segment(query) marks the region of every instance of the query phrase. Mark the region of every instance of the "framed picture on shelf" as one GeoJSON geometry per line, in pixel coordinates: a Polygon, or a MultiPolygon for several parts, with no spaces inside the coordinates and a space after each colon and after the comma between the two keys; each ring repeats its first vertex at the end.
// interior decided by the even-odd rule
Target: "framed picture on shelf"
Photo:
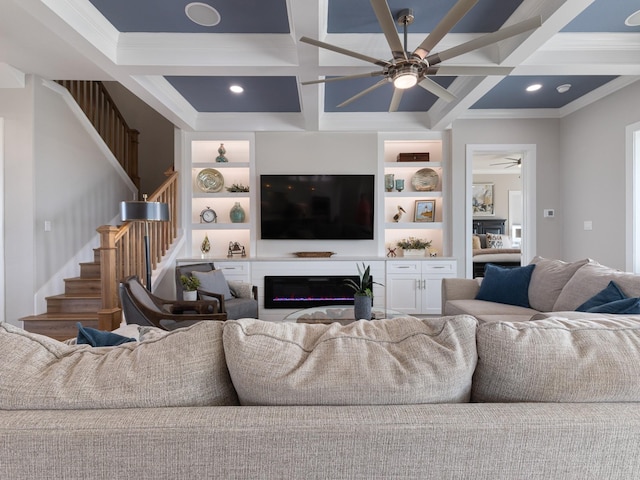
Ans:
{"type": "Polygon", "coordinates": [[[435,200],[415,200],[415,205],[414,222],[435,222],[435,211],[436,209],[435,200]]]}
{"type": "Polygon", "coordinates": [[[494,185],[490,183],[485,183],[481,184],[472,184],[472,212],[474,217],[483,216],[494,216],[494,202],[493,197],[494,189],[494,185]]]}

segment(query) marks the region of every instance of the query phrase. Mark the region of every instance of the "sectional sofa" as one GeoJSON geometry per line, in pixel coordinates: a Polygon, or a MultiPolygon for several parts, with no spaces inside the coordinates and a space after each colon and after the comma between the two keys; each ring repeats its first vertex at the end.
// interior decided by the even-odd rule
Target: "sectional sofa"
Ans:
{"type": "Polygon", "coordinates": [[[56,479],[388,479],[638,479],[640,466],[640,323],[630,318],[574,320],[552,318],[525,322],[503,321],[480,323],[469,315],[422,319],[409,317],[328,325],[265,322],[253,319],[207,321],[169,332],[143,327],[127,326],[135,340],[108,348],[66,344],[0,323],[0,356],[4,368],[0,380],[0,478],[16,480],[56,479]]]}
{"type": "Polygon", "coordinates": [[[442,283],[442,312],[446,315],[469,314],[484,322],[498,321],[507,319],[523,321],[550,317],[581,318],[609,316],[618,314],[637,315],[640,321],[640,276],[616,270],[589,259],[572,262],[544,258],[537,256],[525,268],[505,269],[489,265],[483,279],[444,279],[442,283]]]}

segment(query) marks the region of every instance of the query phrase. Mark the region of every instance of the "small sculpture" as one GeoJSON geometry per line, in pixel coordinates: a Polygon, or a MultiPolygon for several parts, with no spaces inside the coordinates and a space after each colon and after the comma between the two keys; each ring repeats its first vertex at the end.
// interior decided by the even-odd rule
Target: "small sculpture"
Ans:
{"type": "Polygon", "coordinates": [[[398,205],[397,207],[398,211],[393,217],[393,221],[396,222],[398,222],[401,218],[404,213],[406,213],[406,211],[401,207],[403,206],[398,205]]]}
{"type": "Polygon", "coordinates": [[[208,238],[208,236],[205,232],[205,236],[200,248],[202,253],[203,257],[205,256],[209,253],[211,246],[210,242],[208,238]]]}
{"type": "Polygon", "coordinates": [[[229,244],[227,257],[229,258],[233,257],[235,254],[241,255],[241,257],[246,257],[246,254],[245,247],[240,244],[237,242],[230,241],[229,244]]]}
{"type": "Polygon", "coordinates": [[[396,252],[397,248],[387,247],[388,253],[387,252],[387,257],[395,257],[397,256],[396,252]]]}
{"type": "Polygon", "coordinates": [[[220,163],[224,163],[228,162],[228,160],[225,156],[226,150],[223,143],[221,143],[219,148],[218,149],[218,157],[216,157],[216,162],[220,163]]]}

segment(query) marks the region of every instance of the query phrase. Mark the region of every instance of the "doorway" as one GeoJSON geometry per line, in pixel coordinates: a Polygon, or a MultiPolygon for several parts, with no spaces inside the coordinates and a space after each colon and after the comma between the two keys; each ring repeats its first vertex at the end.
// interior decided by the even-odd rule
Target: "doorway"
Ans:
{"type": "MultiPolygon", "coordinates": [[[[503,214],[495,218],[505,217],[505,236],[519,235],[520,247],[522,254],[522,265],[528,264],[535,255],[536,245],[536,200],[535,196],[536,148],[534,144],[469,144],[466,148],[466,166],[465,237],[466,253],[465,272],[467,279],[473,276],[472,243],[474,212],[473,199],[474,159],[482,158],[485,164],[502,163],[491,167],[501,167],[505,170],[518,169],[520,178],[519,184],[521,193],[517,195],[517,188],[510,188],[514,193],[510,195],[506,193],[504,199],[503,214]],[[517,219],[516,213],[511,214],[508,208],[519,209],[513,205],[509,208],[509,196],[512,202],[520,201],[521,218],[517,219]]],[[[501,211],[496,205],[492,215],[496,216],[496,210],[501,211]]],[[[485,176],[489,170],[483,170],[485,176]]]]}
{"type": "Polygon", "coordinates": [[[626,270],[640,275],[640,245],[638,244],[640,240],[640,122],[630,125],[626,127],[626,216],[626,223],[627,227],[626,236],[626,270]]]}

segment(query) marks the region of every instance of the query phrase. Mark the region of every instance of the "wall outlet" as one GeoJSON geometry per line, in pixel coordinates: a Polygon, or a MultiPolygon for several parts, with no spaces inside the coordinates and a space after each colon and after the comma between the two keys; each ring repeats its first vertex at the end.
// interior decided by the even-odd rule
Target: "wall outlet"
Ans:
{"type": "Polygon", "coordinates": [[[544,218],[551,218],[555,217],[555,210],[553,209],[544,209],[543,214],[544,218]]]}

